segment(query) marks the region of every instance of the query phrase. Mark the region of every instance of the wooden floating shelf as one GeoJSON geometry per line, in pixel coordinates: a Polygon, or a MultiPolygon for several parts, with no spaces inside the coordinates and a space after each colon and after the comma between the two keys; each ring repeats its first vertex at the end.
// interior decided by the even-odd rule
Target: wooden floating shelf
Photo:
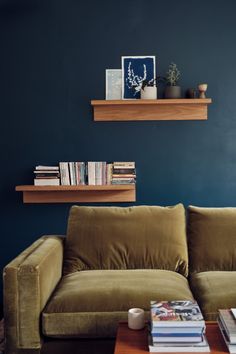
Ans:
{"type": "Polygon", "coordinates": [[[91,103],[94,109],[94,121],[132,121],[155,120],[207,120],[208,116],[208,105],[213,101],[209,98],[204,99],[168,99],[146,100],[141,99],[127,100],[92,100],[91,103]]]}
{"type": "Polygon", "coordinates": [[[24,185],[20,185],[15,188],[16,191],[23,192],[23,203],[54,203],[95,202],[136,202],[136,185],[110,185],[94,186],[90,185],[72,186],[44,186],[24,185]]]}

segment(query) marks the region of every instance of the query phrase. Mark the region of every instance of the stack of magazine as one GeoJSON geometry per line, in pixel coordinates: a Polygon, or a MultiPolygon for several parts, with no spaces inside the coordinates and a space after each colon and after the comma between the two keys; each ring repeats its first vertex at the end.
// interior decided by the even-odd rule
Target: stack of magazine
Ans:
{"type": "Polygon", "coordinates": [[[205,334],[205,323],[200,309],[196,301],[163,301],[161,302],[151,301],[151,321],[149,337],[149,352],[209,352],[210,350],[205,334]]]}
{"type": "Polygon", "coordinates": [[[236,309],[220,309],[219,312],[218,323],[225,342],[227,346],[230,353],[236,353],[236,309]]]}

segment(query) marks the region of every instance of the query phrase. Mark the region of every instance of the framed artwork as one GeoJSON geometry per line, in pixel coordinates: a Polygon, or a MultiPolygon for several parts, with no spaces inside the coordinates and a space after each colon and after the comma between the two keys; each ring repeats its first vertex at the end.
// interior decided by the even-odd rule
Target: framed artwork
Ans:
{"type": "Polygon", "coordinates": [[[155,56],[122,56],[122,99],[136,99],[140,98],[140,92],[142,85],[142,81],[146,80],[150,81],[156,77],[155,66],[155,56]]]}
{"type": "Polygon", "coordinates": [[[109,100],[120,100],[122,97],[122,70],[120,69],[106,69],[106,99],[109,100]]]}

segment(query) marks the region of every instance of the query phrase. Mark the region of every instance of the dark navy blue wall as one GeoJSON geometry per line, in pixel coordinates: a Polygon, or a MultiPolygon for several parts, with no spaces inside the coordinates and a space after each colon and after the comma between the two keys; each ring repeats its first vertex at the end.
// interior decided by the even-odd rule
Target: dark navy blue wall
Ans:
{"type": "Polygon", "coordinates": [[[165,0],[98,0],[77,1],[73,0],[0,0],[0,101],[1,137],[0,141],[1,161],[0,185],[1,205],[1,246],[0,259],[1,267],[43,233],[65,233],[69,204],[23,205],[21,195],[13,191],[16,184],[32,184],[32,168],[38,164],[55,164],[59,161],[92,160],[135,160],[137,165],[137,204],[174,204],[178,202],[203,206],[236,206],[236,107],[235,103],[236,89],[236,24],[235,20],[236,0],[165,0]],[[173,61],[177,63],[182,73],[181,85],[185,89],[206,81],[209,85],[208,96],[212,97],[214,103],[209,107],[209,121],[161,122],[125,122],[95,123],[92,119],[91,99],[103,99],[105,89],[104,80],[106,68],[120,68],[121,55],[157,55],[157,74],[164,74],[169,63],[173,61]]]}

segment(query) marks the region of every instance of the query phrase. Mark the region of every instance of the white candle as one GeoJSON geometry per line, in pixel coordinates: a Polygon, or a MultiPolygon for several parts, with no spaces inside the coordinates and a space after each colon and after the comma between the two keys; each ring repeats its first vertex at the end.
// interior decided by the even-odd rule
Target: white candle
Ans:
{"type": "Polygon", "coordinates": [[[131,329],[138,330],[143,328],[145,324],[144,311],[143,309],[139,308],[131,308],[133,309],[129,309],[128,314],[128,327],[131,329]]]}

